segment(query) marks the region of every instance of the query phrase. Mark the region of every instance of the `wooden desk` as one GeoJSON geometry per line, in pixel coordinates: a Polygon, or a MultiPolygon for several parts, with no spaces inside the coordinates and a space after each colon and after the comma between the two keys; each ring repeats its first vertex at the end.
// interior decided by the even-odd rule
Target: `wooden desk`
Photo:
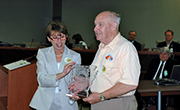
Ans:
{"type": "Polygon", "coordinates": [[[148,48],[144,48],[143,51],[148,51],[150,49],[148,48]]]}
{"type": "Polygon", "coordinates": [[[139,91],[142,97],[145,96],[158,96],[158,110],[161,110],[161,96],[164,95],[180,95],[180,86],[162,86],[154,85],[154,81],[150,80],[144,80],[140,81],[140,82],[137,90],[139,91]]]}
{"type": "Polygon", "coordinates": [[[38,85],[37,81],[36,70],[36,65],[37,64],[33,63],[32,64],[22,67],[16,69],[9,71],[11,70],[4,69],[4,67],[0,66],[0,110],[30,110],[29,105],[30,102],[36,90],[38,85]]]}

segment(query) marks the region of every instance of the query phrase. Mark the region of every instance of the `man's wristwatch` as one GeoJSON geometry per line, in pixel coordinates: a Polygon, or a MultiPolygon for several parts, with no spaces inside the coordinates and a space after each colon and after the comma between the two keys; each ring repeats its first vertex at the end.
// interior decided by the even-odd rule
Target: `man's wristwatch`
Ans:
{"type": "Polygon", "coordinates": [[[105,98],[102,94],[103,93],[100,93],[100,98],[102,102],[103,100],[104,102],[105,98]]]}

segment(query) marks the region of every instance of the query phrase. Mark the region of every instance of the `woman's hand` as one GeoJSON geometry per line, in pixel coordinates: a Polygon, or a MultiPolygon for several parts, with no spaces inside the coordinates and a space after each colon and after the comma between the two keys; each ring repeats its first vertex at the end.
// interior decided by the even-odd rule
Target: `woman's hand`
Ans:
{"type": "Polygon", "coordinates": [[[67,64],[64,66],[63,75],[65,76],[76,66],[72,66],[76,63],[74,62],[70,62],[72,63],[67,64]]]}
{"type": "Polygon", "coordinates": [[[56,75],[57,79],[58,80],[62,78],[68,74],[75,66],[72,66],[76,63],[75,62],[71,62],[71,63],[65,65],[64,68],[63,72],[56,75]]]}

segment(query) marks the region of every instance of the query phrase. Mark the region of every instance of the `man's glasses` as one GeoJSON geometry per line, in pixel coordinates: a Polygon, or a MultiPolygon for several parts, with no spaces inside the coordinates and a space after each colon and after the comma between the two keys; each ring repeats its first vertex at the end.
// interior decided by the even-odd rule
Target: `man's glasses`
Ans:
{"type": "Polygon", "coordinates": [[[134,34],[128,34],[131,36],[137,36],[134,34]]]}
{"type": "Polygon", "coordinates": [[[56,36],[50,36],[51,39],[55,41],[59,40],[57,39],[65,40],[66,36],[61,34],[62,35],[56,36]]]}
{"type": "Polygon", "coordinates": [[[170,37],[172,35],[165,35],[166,37],[170,37]]]}

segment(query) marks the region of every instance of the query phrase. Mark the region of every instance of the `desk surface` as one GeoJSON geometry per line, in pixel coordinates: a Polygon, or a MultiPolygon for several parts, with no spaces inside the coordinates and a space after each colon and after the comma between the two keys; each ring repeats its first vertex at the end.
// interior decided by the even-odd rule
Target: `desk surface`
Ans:
{"type": "Polygon", "coordinates": [[[180,86],[166,86],[156,85],[155,86],[154,81],[150,80],[144,80],[140,81],[138,88],[138,90],[141,94],[141,96],[157,96],[157,92],[160,91],[162,92],[162,95],[180,95],[180,86]]]}

